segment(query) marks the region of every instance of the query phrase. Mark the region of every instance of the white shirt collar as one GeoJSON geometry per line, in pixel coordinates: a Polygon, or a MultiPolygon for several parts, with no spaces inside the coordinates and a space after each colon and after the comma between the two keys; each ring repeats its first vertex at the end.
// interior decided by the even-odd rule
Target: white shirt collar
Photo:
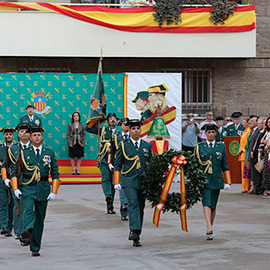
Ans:
{"type": "Polygon", "coordinates": [[[29,148],[30,140],[25,144],[20,141],[21,147],[24,148],[23,146],[26,145],[26,148],[29,148]]]}
{"type": "Polygon", "coordinates": [[[33,120],[34,115],[30,116],[28,115],[29,118],[32,122],[33,120]]]}
{"type": "Polygon", "coordinates": [[[41,143],[40,147],[36,148],[38,147],[33,146],[35,153],[36,154],[37,154],[36,150],[39,149],[40,150],[39,153],[40,155],[42,151],[42,145],[41,143]]]}
{"type": "MultiPolygon", "coordinates": [[[[215,145],[215,140],[211,142],[213,144],[213,148],[215,145]]],[[[210,148],[210,142],[206,140],[207,143],[210,148]]]]}
{"type": "Polygon", "coordinates": [[[140,147],[141,139],[141,138],[137,141],[133,140],[131,137],[130,139],[134,145],[135,146],[136,141],[138,143],[138,149],[140,147]]]}
{"type": "Polygon", "coordinates": [[[125,135],[129,136],[129,132],[125,133],[122,131],[122,137],[126,136],[125,135]]]}

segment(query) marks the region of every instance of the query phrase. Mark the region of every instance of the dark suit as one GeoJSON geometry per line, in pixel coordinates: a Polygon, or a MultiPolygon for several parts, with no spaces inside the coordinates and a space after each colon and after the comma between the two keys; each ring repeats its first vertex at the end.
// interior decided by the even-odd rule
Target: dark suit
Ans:
{"type": "Polygon", "coordinates": [[[128,201],[128,205],[129,223],[130,231],[134,231],[139,236],[141,232],[142,228],[143,219],[145,203],[145,199],[142,195],[141,184],[143,177],[143,172],[145,172],[147,168],[147,162],[151,160],[152,156],[151,144],[142,140],[141,140],[140,144],[139,149],[136,149],[132,141],[129,139],[121,143],[119,148],[117,152],[115,163],[115,171],[122,172],[122,187],[124,188],[128,201]],[[137,156],[139,158],[140,168],[137,168],[137,164],[132,168],[134,161],[130,160],[137,156]]]}
{"type": "Polygon", "coordinates": [[[262,191],[262,174],[258,172],[255,168],[255,165],[258,161],[258,150],[260,142],[261,139],[263,135],[262,134],[258,128],[256,128],[256,129],[251,136],[249,143],[248,150],[249,148],[248,157],[248,161],[250,162],[251,168],[251,178],[253,182],[253,184],[255,188],[255,194],[257,193],[261,193],[262,191]],[[251,157],[251,153],[253,153],[253,158],[251,157]]]}

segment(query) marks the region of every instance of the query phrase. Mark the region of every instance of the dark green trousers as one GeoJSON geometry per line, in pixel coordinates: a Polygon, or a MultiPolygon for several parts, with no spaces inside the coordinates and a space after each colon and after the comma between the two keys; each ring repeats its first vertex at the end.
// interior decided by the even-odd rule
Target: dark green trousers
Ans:
{"type": "Polygon", "coordinates": [[[44,226],[44,222],[46,214],[47,205],[47,201],[38,201],[28,196],[24,196],[22,199],[23,207],[23,223],[24,231],[28,230],[31,234],[31,239],[30,250],[33,251],[39,251],[41,246],[41,242],[44,226]]]}
{"type": "Polygon", "coordinates": [[[124,187],[125,194],[127,198],[128,202],[128,206],[129,224],[130,231],[134,231],[139,235],[141,234],[142,228],[144,212],[145,204],[145,199],[142,194],[142,190],[140,190],[130,187],[124,187]]]}
{"type": "Polygon", "coordinates": [[[13,192],[13,196],[14,206],[13,211],[14,229],[14,233],[17,234],[22,234],[23,232],[23,207],[22,200],[19,200],[19,206],[20,214],[21,215],[17,216],[17,199],[13,192]]]}
{"type": "Polygon", "coordinates": [[[110,171],[107,164],[105,164],[101,163],[100,169],[102,178],[102,187],[105,197],[110,197],[112,198],[112,202],[111,203],[107,203],[107,210],[111,209],[112,211],[113,207],[113,203],[114,199],[115,191],[113,184],[112,185],[113,172],[110,171]]]}
{"type": "Polygon", "coordinates": [[[0,228],[4,228],[5,229],[9,232],[11,232],[13,228],[13,210],[14,204],[12,194],[13,192],[9,189],[7,188],[2,179],[1,177],[0,180],[0,228]]]}

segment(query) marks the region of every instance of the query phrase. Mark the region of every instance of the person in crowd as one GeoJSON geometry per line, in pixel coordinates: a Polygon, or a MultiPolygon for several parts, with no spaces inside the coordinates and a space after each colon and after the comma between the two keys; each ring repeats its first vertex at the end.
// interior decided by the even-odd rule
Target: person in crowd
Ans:
{"type": "Polygon", "coordinates": [[[227,128],[228,125],[232,124],[232,121],[230,116],[225,116],[224,119],[224,128],[227,128]]]}
{"type": "Polygon", "coordinates": [[[41,240],[43,232],[47,206],[49,200],[54,200],[61,182],[59,179],[59,171],[54,151],[48,148],[43,145],[43,135],[44,129],[41,127],[32,127],[30,133],[31,133],[30,137],[32,144],[29,148],[22,149],[21,157],[12,170],[12,175],[11,182],[16,199],[22,199],[23,209],[23,216],[24,230],[21,237],[25,243],[30,244],[30,249],[32,253],[32,256],[40,256],[41,240]],[[51,175],[52,181],[52,189],[50,189],[49,175],[51,175]],[[18,175],[21,179],[22,184],[19,190],[18,175]]]}
{"type": "Polygon", "coordinates": [[[31,127],[36,126],[42,126],[42,122],[40,117],[35,115],[34,114],[35,107],[33,105],[29,105],[26,107],[27,115],[22,116],[19,123],[29,124],[31,127]]]}
{"type": "Polygon", "coordinates": [[[67,133],[67,137],[69,148],[69,156],[71,160],[72,171],[72,175],[80,175],[80,171],[81,159],[84,155],[84,150],[85,140],[86,138],[84,125],[80,122],[81,118],[79,112],[74,112],[72,115],[71,123],[68,124],[67,133]],[[77,168],[75,171],[75,158],[77,158],[77,168]]]}
{"type": "Polygon", "coordinates": [[[206,113],[206,120],[202,121],[200,124],[200,131],[199,135],[198,135],[201,140],[204,141],[206,140],[205,130],[203,129],[202,129],[204,125],[209,124],[215,124],[215,122],[213,120],[213,112],[210,111],[206,113]]]}
{"type": "Polygon", "coordinates": [[[220,116],[215,119],[215,120],[217,127],[217,132],[215,140],[218,142],[224,142],[224,136],[228,135],[227,134],[227,131],[225,127],[223,126],[224,118],[221,116],[220,116]]]}
{"type": "MultiPolygon", "coordinates": [[[[8,177],[10,177],[10,173],[18,160],[21,150],[31,147],[30,136],[30,130],[31,128],[29,124],[22,124],[24,123],[16,125],[18,126],[14,129],[19,132],[18,133],[19,142],[11,145],[9,149],[7,157],[2,165],[1,172],[3,180],[5,184],[8,188],[11,187],[10,181],[8,177]]],[[[17,200],[13,192],[14,207],[13,212],[14,227],[15,239],[21,241],[21,245],[28,245],[22,241],[21,236],[23,229],[23,218],[22,220],[23,212],[23,206],[20,200],[17,200]]]]}
{"type": "MultiPolygon", "coordinates": [[[[101,178],[103,192],[105,196],[105,200],[107,204],[107,214],[115,214],[114,208],[113,204],[114,200],[115,191],[113,183],[113,175],[114,167],[111,159],[115,154],[115,148],[114,137],[118,132],[116,129],[117,121],[118,119],[115,113],[109,113],[106,118],[107,120],[108,126],[104,126],[101,131],[100,140],[101,147],[98,153],[98,157],[97,166],[100,168],[102,179],[101,178]]],[[[99,134],[99,128],[96,123],[94,126],[90,128],[86,127],[86,131],[95,134],[99,134]]]]}
{"type": "MultiPolygon", "coordinates": [[[[0,178],[0,224],[1,232],[0,230],[1,235],[6,235],[4,236],[8,237],[12,236],[11,231],[12,233],[13,225],[13,212],[14,204],[11,191],[10,186],[7,179],[8,177],[5,175],[1,175],[0,178]]],[[[13,143],[14,133],[14,129],[12,128],[2,128],[1,132],[3,132],[4,143],[0,145],[0,162],[1,168],[8,154],[8,150],[9,148],[13,143]]]]}
{"type": "Polygon", "coordinates": [[[241,123],[241,119],[242,113],[240,112],[234,112],[231,117],[233,123],[227,126],[227,136],[241,136],[243,133],[245,129],[241,123]]]}
{"type": "Polygon", "coordinates": [[[261,144],[263,148],[264,154],[263,153],[264,161],[263,168],[262,187],[264,190],[264,196],[270,196],[270,176],[269,172],[268,165],[270,158],[270,117],[268,117],[265,122],[265,133],[262,139],[261,140],[261,144]]]}
{"type": "Polygon", "coordinates": [[[128,123],[130,135],[130,139],[121,142],[119,149],[117,151],[114,174],[115,184],[115,189],[121,190],[123,188],[127,197],[128,201],[129,227],[130,231],[128,239],[133,241],[133,246],[137,247],[141,247],[140,236],[142,229],[145,201],[142,193],[141,184],[143,180],[143,174],[147,168],[147,163],[152,159],[152,153],[151,144],[145,141],[140,138],[141,130],[141,123],[139,119],[130,119],[128,123]],[[122,174],[122,186],[120,183],[120,171],[122,174]]]}
{"type": "Polygon", "coordinates": [[[213,240],[213,226],[216,214],[216,206],[219,198],[220,190],[224,188],[224,185],[222,173],[223,172],[227,183],[225,186],[225,190],[230,188],[231,184],[231,179],[227,161],[226,156],[225,145],[222,143],[216,142],[215,139],[217,127],[215,124],[207,124],[202,128],[205,130],[206,140],[207,141],[197,144],[194,153],[195,156],[203,167],[207,175],[207,179],[208,181],[204,188],[202,196],[203,211],[207,227],[206,240],[213,240]]]}
{"type": "Polygon", "coordinates": [[[194,116],[191,112],[187,114],[187,120],[182,123],[182,150],[187,151],[191,151],[193,152],[195,147],[197,143],[197,133],[198,135],[200,131],[198,123],[194,120],[194,116]]]}
{"type": "Polygon", "coordinates": [[[249,126],[252,132],[252,134],[250,138],[249,147],[248,158],[248,162],[250,162],[251,172],[251,178],[254,186],[254,190],[249,194],[261,195],[263,194],[262,185],[262,176],[261,172],[258,172],[255,167],[256,163],[259,161],[258,153],[259,155],[258,148],[259,150],[260,141],[263,135],[260,131],[263,129],[263,120],[258,121],[259,117],[253,115],[251,116],[250,117],[250,124],[249,126]]]}
{"type": "MultiPolygon", "coordinates": [[[[247,163],[247,159],[246,150],[248,142],[248,138],[250,134],[251,131],[248,125],[249,118],[246,118],[242,120],[242,124],[245,129],[240,139],[240,146],[238,154],[239,154],[239,159],[237,160],[241,162],[241,168],[242,186],[242,193],[247,193],[250,189],[250,183],[251,179],[244,174],[244,170],[245,166],[249,166],[247,163]]],[[[249,170],[249,167],[246,169],[249,170]]]]}
{"type": "MultiPolygon", "coordinates": [[[[125,141],[129,139],[130,139],[129,127],[127,124],[129,120],[129,118],[121,118],[118,124],[121,128],[122,132],[120,132],[116,134],[114,139],[116,150],[116,151],[119,149],[121,141],[125,141]]],[[[120,198],[120,208],[121,220],[124,221],[128,221],[128,202],[124,189],[120,189],[122,190],[119,190],[120,198]]],[[[121,173],[120,178],[120,185],[122,185],[122,179],[123,177],[121,173]]],[[[116,152],[115,155],[116,157],[116,152]]],[[[114,156],[114,158],[113,161],[115,158],[114,156]]]]}

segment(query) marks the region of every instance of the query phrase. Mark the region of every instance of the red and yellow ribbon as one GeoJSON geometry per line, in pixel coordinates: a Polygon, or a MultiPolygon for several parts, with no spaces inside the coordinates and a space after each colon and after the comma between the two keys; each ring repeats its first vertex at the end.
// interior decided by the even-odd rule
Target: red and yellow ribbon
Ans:
{"type": "Polygon", "coordinates": [[[155,207],[153,219],[153,223],[158,227],[159,226],[160,216],[163,207],[167,199],[169,193],[173,178],[174,178],[177,168],[181,169],[180,185],[181,195],[181,204],[179,209],[182,228],[182,230],[188,232],[187,225],[186,211],[187,207],[186,192],[184,176],[184,171],[181,165],[185,165],[187,163],[186,158],[182,155],[178,156],[174,156],[171,160],[173,163],[168,174],[158,203],[155,207]]]}
{"type": "Polygon", "coordinates": [[[184,8],[181,15],[182,23],[177,25],[167,25],[166,23],[161,27],[159,27],[158,22],[154,20],[153,14],[155,10],[151,7],[129,8],[116,8],[87,5],[76,6],[55,4],[56,3],[0,3],[0,10],[12,10],[12,11],[29,9],[57,13],[79,20],[104,27],[115,29],[122,31],[136,32],[179,33],[202,33],[225,32],[241,32],[250,31],[255,28],[255,5],[241,6],[237,6],[235,9],[234,15],[230,15],[223,25],[215,25],[209,20],[210,16],[211,7],[196,7],[184,8]]]}

